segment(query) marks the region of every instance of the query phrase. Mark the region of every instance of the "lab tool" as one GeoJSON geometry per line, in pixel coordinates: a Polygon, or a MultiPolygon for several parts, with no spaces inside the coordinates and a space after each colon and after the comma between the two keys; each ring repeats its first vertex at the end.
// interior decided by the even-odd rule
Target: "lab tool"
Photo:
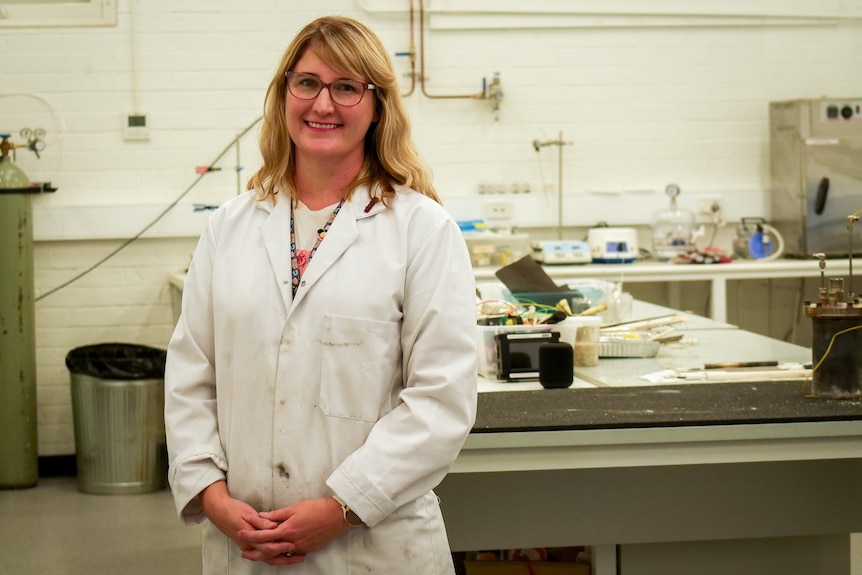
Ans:
{"type": "Polygon", "coordinates": [[[559,342],[560,332],[547,331],[545,332],[526,332],[504,333],[495,335],[498,351],[497,378],[501,380],[511,380],[539,379],[539,347],[544,344],[559,342]]]}
{"type": "MultiPolygon", "coordinates": [[[[821,272],[821,286],[819,290],[819,301],[804,303],[804,314],[812,319],[812,356],[811,389],[814,397],[831,398],[862,398],[862,301],[852,293],[852,259],[850,259],[849,293],[845,292],[844,278],[824,278],[826,263],[824,253],[817,253],[821,272]]],[[[853,223],[857,218],[855,214],[849,217],[848,232],[852,243],[853,223]]],[[[852,254],[852,247],[847,251],[852,254]]]]}
{"type": "Polygon", "coordinates": [[[652,229],[652,237],[653,251],[658,261],[671,261],[680,256],[685,254],[694,247],[693,237],[695,226],[695,217],[693,213],[679,207],[677,199],[681,191],[679,186],[675,184],[669,184],[665,191],[669,198],[669,206],[655,214],[652,229]]]}
{"type": "Polygon", "coordinates": [[[755,259],[765,261],[777,259],[783,256],[785,249],[784,239],[780,232],[772,226],[766,223],[765,219],[757,217],[743,217],[736,229],[733,241],[733,253],[735,258],[747,260],[755,259]]]}
{"type": "Polygon", "coordinates": [[[551,332],[553,326],[545,324],[538,325],[477,325],[478,351],[478,372],[480,376],[490,380],[496,380],[498,376],[498,371],[500,347],[496,336],[500,334],[551,332]]]}
{"type": "Polygon", "coordinates": [[[588,242],[593,263],[631,263],[637,260],[639,252],[636,229],[627,227],[596,227],[588,229],[588,242]]]}
{"type": "Polygon", "coordinates": [[[537,261],[544,264],[583,264],[590,263],[592,260],[589,244],[584,241],[571,241],[561,240],[559,241],[547,241],[537,242],[532,244],[532,257],[537,261]]]}
{"type": "Polygon", "coordinates": [[[532,145],[537,154],[541,148],[547,146],[557,146],[558,150],[558,171],[557,194],[557,239],[562,241],[563,233],[564,216],[563,195],[563,164],[563,147],[569,145],[573,145],[573,142],[568,142],[563,139],[563,132],[561,131],[557,139],[545,141],[533,140],[532,145]]]}

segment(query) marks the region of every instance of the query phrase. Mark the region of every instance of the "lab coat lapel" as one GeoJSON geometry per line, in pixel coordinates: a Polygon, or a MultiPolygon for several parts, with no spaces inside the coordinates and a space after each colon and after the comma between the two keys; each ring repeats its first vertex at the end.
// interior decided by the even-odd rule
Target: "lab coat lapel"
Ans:
{"type": "Polygon", "coordinates": [[[273,271],[273,275],[277,283],[277,289],[280,294],[280,305],[276,306],[285,318],[291,305],[292,300],[291,273],[290,226],[290,213],[289,198],[282,195],[274,205],[258,202],[258,208],[271,212],[261,228],[264,243],[273,271]]]}
{"type": "MultiPolygon", "coordinates": [[[[298,291],[294,302],[297,306],[302,300],[305,294],[335,263],[356,240],[358,236],[356,198],[361,195],[361,189],[355,191],[350,201],[345,202],[308,265],[301,279],[302,285],[298,291]]],[[[366,215],[359,210],[358,216],[366,215]]]]}

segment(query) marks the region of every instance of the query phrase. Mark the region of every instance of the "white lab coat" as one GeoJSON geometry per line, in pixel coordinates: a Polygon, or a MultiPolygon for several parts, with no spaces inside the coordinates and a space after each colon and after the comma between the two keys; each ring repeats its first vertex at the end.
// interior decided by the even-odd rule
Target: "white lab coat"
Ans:
{"type": "Polygon", "coordinates": [[[166,372],[166,420],[170,465],[169,477],[179,516],[188,523],[204,521],[204,574],[289,574],[406,573],[416,575],[452,573],[451,558],[438,502],[431,490],[442,480],[473,425],[476,405],[476,343],[474,278],[466,248],[458,226],[439,204],[412,190],[400,188],[390,210],[378,202],[367,213],[368,191],[363,186],[345,203],[306,270],[295,299],[291,295],[289,199],[256,201],[254,192],[246,192],[215,210],[195,252],[185,285],[181,316],[169,345],[166,372]],[[204,487],[226,476],[230,493],[259,510],[277,509],[304,500],[338,493],[366,523],[332,542],[324,550],[308,555],[304,564],[280,568],[242,559],[236,546],[202,516],[198,495],[204,487]]]}

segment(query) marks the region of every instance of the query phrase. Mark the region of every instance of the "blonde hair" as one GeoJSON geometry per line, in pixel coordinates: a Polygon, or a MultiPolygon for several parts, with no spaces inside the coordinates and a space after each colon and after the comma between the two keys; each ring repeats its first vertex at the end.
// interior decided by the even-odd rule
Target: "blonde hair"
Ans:
{"type": "Polygon", "coordinates": [[[430,171],[420,158],[413,142],[408,116],[390,58],[379,38],[364,24],[346,17],[329,16],[317,19],[304,27],[288,46],[268,87],[264,104],[264,113],[259,142],[264,165],[249,179],[248,189],[257,189],[261,200],[271,197],[274,202],[277,193],[289,193],[295,184],[294,146],[286,130],[285,106],[286,88],[285,73],[292,68],[307,50],[311,50],[329,66],[342,73],[374,84],[377,89],[367,91],[365,97],[374,97],[378,120],[369,127],[365,140],[365,157],[363,167],[344,193],[348,198],[357,187],[368,183],[370,197],[377,191],[384,204],[396,194],[393,183],[409,187],[440,202],[431,182],[430,171]]]}

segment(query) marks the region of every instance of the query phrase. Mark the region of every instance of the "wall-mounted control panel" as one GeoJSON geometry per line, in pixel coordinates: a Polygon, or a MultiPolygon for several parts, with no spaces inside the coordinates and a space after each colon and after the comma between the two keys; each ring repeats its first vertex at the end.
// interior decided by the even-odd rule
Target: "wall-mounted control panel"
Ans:
{"type": "Polygon", "coordinates": [[[833,122],[854,121],[862,121],[862,100],[857,100],[839,101],[832,100],[822,102],[821,107],[821,117],[823,121],[833,122]]]}
{"type": "Polygon", "coordinates": [[[150,139],[148,120],[147,115],[137,113],[135,114],[126,114],[122,116],[123,126],[123,136],[126,141],[146,141],[150,139]]]}

